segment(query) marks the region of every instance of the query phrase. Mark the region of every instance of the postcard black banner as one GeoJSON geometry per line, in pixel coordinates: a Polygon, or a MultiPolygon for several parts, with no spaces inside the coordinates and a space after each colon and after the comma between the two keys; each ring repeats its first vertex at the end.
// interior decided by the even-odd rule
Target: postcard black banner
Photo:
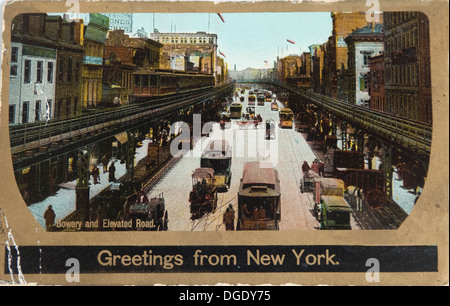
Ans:
{"type": "Polygon", "coordinates": [[[215,246],[22,246],[5,248],[5,259],[4,270],[6,274],[13,273],[34,274],[62,274],[71,269],[78,269],[79,273],[201,273],[270,272],[366,272],[372,268],[380,272],[436,272],[438,267],[437,256],[437,246],[432,245],[410,246],[379,246],[291,245],[229,246],[213,245],[215,246]]]}

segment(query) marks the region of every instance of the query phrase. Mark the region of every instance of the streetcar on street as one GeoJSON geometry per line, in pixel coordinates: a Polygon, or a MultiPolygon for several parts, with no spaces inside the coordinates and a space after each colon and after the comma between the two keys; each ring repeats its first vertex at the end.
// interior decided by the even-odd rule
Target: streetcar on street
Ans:
{"type": "Polygon", "coordinates": [[[257,105],[260,106],[264,106],[265,104],[265,98],[264,94],[260,93],[259,95],[258,93],[257,100],[257,105]]]}
{"type": "Polygon", "coordinates": [[[292,128],[293,126],[293,118],[294,116],[293,111],[289,108],[284,108],[279,111],[280,126],[286,128],[292,128]]]}
{"type": "Polygon", "coordinates": [[[249,105],[253,106],[255,105],[256,97],[256,96],[252,94],[248,96],[248,105],[251,106],[249,105]]]}
{"type": "Polygon", "coordinates": [[[278,230],[281,217],[281,203],[280,182],[278,172],[273,166],[266,162],[248,162],[244,164],[243,174],[238,194],[238,219],[237,230],[278,230]]]}
{"type": "Polygon", "coordinates": [[[200,163],[202,168],[212,168],[214,171],[213,181],[215,188],[219,191],[228,191],[231,181],[232,148],[228,141],[220,139],[215,140],[211,140],[207,145],[202,154],[200,163]]]}
{"type": "Polygon", "coordinates": [[[191,220],[201,219],[204,215],[214,212],[217,206],[217,191],[214,185],[213,178],[214,180],[214,169],[210,168],[196,168],[192,174],[192,190],[189,196],[191,220]]]}
{"type": "Polygon", "coordinates": [[[240,119],[242,115],[242,109],[243,107],[241,103],[239,102],[233,102],[230,107],[230,118],[233,119],[240,119]]]}

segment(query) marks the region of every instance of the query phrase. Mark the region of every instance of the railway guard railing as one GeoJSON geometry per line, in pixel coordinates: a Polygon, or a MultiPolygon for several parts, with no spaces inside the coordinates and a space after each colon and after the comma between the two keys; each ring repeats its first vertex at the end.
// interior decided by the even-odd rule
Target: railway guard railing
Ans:
{"type": "Polygon", "coordinates": [[[21,152],[67,139],[96,131],[104,128],[121,126],[140,118],[141,117],[146,117],[189,106],[195,100],[207,99],[232,85],[228,84],[211,90],[211,88],[186,93],[180,96],[162,98],[139,104],[119,107],[113,109],[97,111],[92,113],[70,118],[58,119],[54,119],[47,122],[43,121],[35,123],[25,124],[14,126],[10,126],[10,142],[12,154],[21,152]]]}
{"type": "Polygon", "coordinates": [[[292,92],[327,111],[346,121],[372,133],[394,144],[400,145],[423,155],[429,156],[431,151],[432,133],[432,125],[425,123],[416,121],[392,114],[371,109],[338,99],[308,90],[292,86],[272,80],[266,80],[261,79],[248,81],[251,83],[264,83],[280,87],[292,92]]]}

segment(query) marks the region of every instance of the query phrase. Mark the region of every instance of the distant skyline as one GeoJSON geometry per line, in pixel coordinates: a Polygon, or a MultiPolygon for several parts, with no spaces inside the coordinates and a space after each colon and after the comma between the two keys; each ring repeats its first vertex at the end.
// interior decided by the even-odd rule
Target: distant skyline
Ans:
{"type": "Polygon", "coordinates": [[[332,32],[332,21],[330,12],[311,12],[307,13],[299,12],[287,13],[221,13],[224,23],[216,13],[175,13],[171,14],[165,13],[135,13],[133,23],[133,35],[139,29],[143,27],[147,33],[153,33],[153,23],[159,32],[196,32],[201,31],[218,34],[218,50],[226,55],[225,60],[230,70],[234,70],[235,64],[237,70],[243,70],[249,67],[254,68],[272,68],[277,56],[283,57],[292,54],[298,54],[309,51],[309,46],[313,44],[320,44],[327,41],[332,32]],[[288,39],[296,43],[288,43],[288,39]]]}

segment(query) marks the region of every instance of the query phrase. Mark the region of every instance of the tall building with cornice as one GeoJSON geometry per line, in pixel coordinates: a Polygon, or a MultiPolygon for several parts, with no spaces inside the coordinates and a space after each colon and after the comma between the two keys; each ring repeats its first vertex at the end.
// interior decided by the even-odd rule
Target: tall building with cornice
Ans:
{"type": "Polygon", "coordinates": [[[150,38],[164,45],[161,58],[161,68],[186,71],[196,71],[216,75],[217,73],[217,34],[203,32],[189,33],[161,33],[157,31],[150,34],[150,38]]]}
{"type": "Polygon", "coordinates": [[[400,116],[431,124],[432,120],[431,70],[430,57],[430,33],[428,16],[420,12],[384,12],[385,28],[385,50],[384,61],[385,83],[385,103],[386,111],[400,116]]]}
{"type": "MultiPolygon", "coordinates": [[[[345,38],[356,29],[366,26],[368,22],[366,16],[366,12],[331,12],[332,22],[332,34],[325,44],[324,65],[323,73],[322,74],[324,86],[324,93],[333,97],[338,97],[338,75],[341,69],[347,69],[347,63],[348,61],[347,56],[348,50],[345,38]]],[[[380,22],[382,22],[382,18],[380,18],[380,22]]]]}

